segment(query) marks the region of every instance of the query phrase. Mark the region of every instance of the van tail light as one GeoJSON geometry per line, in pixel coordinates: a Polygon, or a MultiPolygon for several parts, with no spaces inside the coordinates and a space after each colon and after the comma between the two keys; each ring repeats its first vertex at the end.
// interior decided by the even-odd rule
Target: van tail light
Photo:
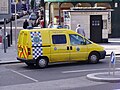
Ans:
{"type": "Polygon", "coordinates": [[[31,51],[29,47],[28,50],[28,55],[31,55],[31,51]]]}

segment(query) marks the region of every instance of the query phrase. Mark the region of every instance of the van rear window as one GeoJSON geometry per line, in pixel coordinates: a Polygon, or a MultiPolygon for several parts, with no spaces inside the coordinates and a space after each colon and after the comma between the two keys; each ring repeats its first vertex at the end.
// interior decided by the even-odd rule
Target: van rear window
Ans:
{"type": "Polygon", "coordinates": [[[66,36],[64,35],[52,35],[52,40],[53,44],[66,44],[67,40],[66,42],[66,36]]]}

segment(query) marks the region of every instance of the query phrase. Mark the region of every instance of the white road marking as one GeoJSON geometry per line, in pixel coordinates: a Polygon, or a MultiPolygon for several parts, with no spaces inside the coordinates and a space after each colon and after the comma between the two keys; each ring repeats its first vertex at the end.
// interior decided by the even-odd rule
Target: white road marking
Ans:
{"type": "Polygon", "coordinates": [[[39,81],[35,79],[25,75],[16,71],[12,70],[11,71],[13,72],[24,77],[29,79],[35,82],[37,82],[39,81]]]}
{"type": "MultiPolygon", "coordinates": [[[[61,72],[65,74],[70,73],[76,73],[83,72],[92,71],[96,71],[105,70],[109,70],[109,68],[104,68],[100,69],[91,69],[83,70],[79,70],[67,71],[63,71],[61,72]]],[[[120,68],[116,68],[115,70],[120,70],[120,68]]]]}

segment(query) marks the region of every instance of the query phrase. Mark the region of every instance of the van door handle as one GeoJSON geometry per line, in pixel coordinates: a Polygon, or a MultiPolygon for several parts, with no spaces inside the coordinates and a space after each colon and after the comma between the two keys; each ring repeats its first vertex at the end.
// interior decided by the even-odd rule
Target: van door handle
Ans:
{"type": "Polygon", "coordinates": [[[69,50],[69,46],[67,46],[67,50],[69,50]]]}
{"type": "Polygon", "coordinates": [[[72,46],[70,46],[70,50],[72,50],[72,46]]]}

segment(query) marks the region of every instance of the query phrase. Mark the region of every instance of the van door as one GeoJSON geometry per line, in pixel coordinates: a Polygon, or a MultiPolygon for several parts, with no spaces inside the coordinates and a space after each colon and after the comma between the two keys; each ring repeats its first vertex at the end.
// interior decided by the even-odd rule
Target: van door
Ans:
{"type": "Polygon", "coordinates": [[[87,47],[87,45],[85,45],[85,41],[84,38],[76,34],[69,34],[70,40],[69,38],[70,42],[70,60],[74,61],[73,60],[79,61],[77,60],[86,60],[88,56],[87,47]]]}
{"type": "Polygon", "coordinates": [[[21,58],[27,59],[28,57],[28,49],[27,46],[28,48],[27,42],[26,42],[28,38],[27,33],[28,32],[21,32],[19,36],[18,45],[18,57],[21,58]]]}
{"type": "Polygon", "coordinates": [[[67,37],[68,38],[66,34],[66,33],[61,32],[63,33],[55,33],[51,32],[50,35],[51,33],[51,40],[52,38],[51,43],[51,58],[52,62],[61,61],[65,61],[69,60],[69,53],[68,43],[67,39],[68,41],[67,37]]]}

